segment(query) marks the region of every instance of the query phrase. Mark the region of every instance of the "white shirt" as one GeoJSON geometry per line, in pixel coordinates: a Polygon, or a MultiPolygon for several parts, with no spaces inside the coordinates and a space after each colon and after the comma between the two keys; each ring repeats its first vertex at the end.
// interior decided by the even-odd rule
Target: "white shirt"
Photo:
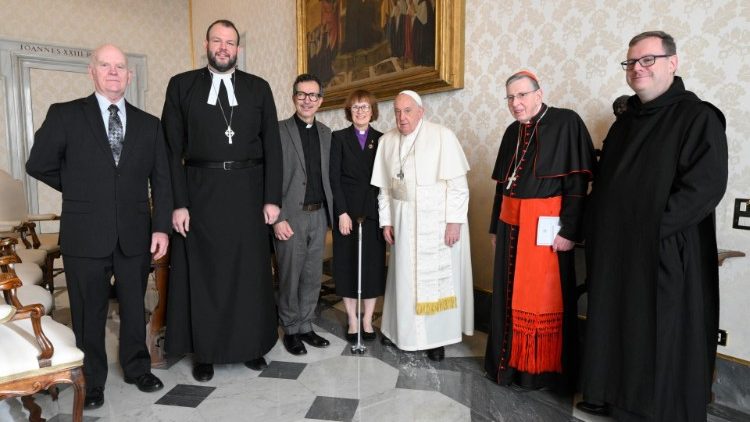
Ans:
{"type": "MultiPolygon", "coordinates": [[[[95,91],[95,95],[97,99],[104,123],[106,133],[109,133],[109,123],[110,115],[109,108],[113,103],[108,99],[104,96],[95,91]]],[[[123,131],[123,139],[124,139],[126,127],[126,119],[127,121],[126,112],[125,101],[123,96],[118,102],[114,103],[119,109],[118,115],[122,123],[123,131]]]]}

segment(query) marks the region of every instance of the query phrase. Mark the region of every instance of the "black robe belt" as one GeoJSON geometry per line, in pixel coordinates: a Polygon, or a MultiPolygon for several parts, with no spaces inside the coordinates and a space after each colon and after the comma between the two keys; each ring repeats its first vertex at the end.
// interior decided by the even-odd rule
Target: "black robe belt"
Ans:
{"type": "Polygon", "coordinates": [[[186,160],[185,165],[192,167],[216,169],[231,170],[243,169],[257,166],[263,164],[263,159],[249,159],[251,160],[239,161],[222,161],[216,162],[208,161],[186,160]]]}

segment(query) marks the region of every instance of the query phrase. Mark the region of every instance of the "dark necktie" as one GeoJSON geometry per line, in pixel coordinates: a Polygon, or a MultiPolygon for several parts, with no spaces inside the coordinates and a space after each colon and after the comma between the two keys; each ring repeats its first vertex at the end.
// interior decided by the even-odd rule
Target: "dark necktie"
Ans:
{"type": "Polygon", "coordinates": [[[108,139],[116,165],[119,165],[119,160],[121,155],[123,140],[123,129],[122,122],[118,114],[119,108],[113,104],[108,109],[110,113],[108,128],[108,139]]]}

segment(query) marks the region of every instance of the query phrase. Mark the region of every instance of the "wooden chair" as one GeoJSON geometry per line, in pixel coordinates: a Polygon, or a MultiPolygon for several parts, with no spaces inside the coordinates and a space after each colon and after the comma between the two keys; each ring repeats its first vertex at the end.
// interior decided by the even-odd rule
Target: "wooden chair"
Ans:
{"type": "MultiPolygon", "coordinates": [[[[0,265],[0,272],[7,273],[12,270],[19,279],[22,284],[17,290],[17,295],[22,303],[31,303],[43,305],[47,315],[51,313],[54,307],[54,298],[52,294],[41,286],[43,279],[43,271],[36,263],[26,263],[21,261],[15,250],[16,238],[0,238],[0,256],[7,257],[5,265],[0,265]]],[[[0,304],[5,303],[0,294],[0,304]]]]}
{"type": "Polygon", "coordinates": [[[0,226],[15,233],[27,250],[25,258],[19,249],[18,254],[25,263],[33,259],[35,263],[39,256],[43,256],[44,262],[39,264],[43,271],[43,280],[50,292],[54,294],[54,276],[63,272],[53,268],[55,259],[60,258],[61,253],[57,234],[51,234],[39,235],[36,231],[36,222],[60,220],[56,214],[46,214],[34,215],[28,214],[25,192],[21,181],[15,179],[8,173],[0,170],[0,226]],[[35,254],[32,259],[31,254],[35,254]]]}
{"type": "MultiPolygon", "coordinates": [[[[83,360],[83,352],[75,346],[75,336],[69,328],[44,315],[44,308],[41,304],[22,305],[16,292],[22,283],[11,269],[7,272],[0,273],[0,288],[6,303],[0,305],[0,400],[12,397],[31,395],[43,389],[49,389],[59,383],[70,383],[74,387],[73,421],[81,422],[85,392],[85,382],[82,370],[83,360]]],[[[13,257],[0,257],[0,266],[10,267],[13,257]]]]}

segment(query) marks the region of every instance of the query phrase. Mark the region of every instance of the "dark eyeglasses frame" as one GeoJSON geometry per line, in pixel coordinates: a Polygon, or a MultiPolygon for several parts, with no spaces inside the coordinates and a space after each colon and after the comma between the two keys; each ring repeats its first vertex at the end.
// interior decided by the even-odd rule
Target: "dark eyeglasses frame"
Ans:
{"type": "Polygon", "coordinates": [[[300,91],[296,91],[294,95],[296,99],[300,100],[304,100],[306,98],[313,102],[317,102],[324,96],[320,93],[313,92],[309,93],[308,93],[300,91]]]}
{"type": "Polygon", "coordinates": [[[632,59],[626,60],[620,63],[624,71],[625,70],[633,70],[635,67],[635,63],[639,63],[644,68],[653,66],[658,58],[664,58],[673,56],[675,54],[665,54],[661,55],[646,55],[636,59],[632,59]]]}

